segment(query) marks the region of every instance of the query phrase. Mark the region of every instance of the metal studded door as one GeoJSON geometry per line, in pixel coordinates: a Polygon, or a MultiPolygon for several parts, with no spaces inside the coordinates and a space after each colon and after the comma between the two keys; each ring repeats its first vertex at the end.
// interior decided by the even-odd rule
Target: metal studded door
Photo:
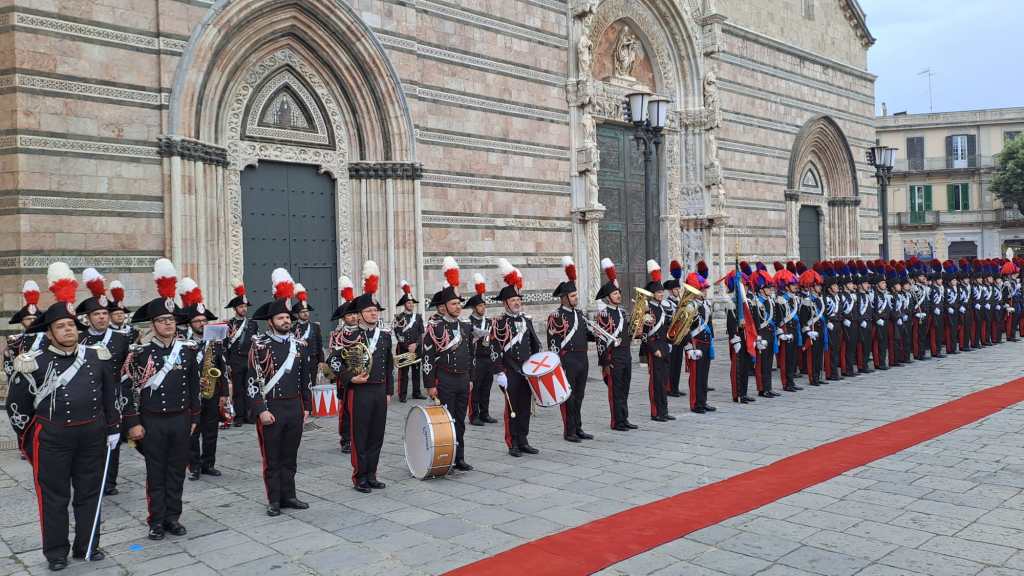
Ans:
{"type": "Polygon", "coordinates": [[[257,168],[246,169],[241,175],[243,222],[244,280],[251,300],[258,305],[271,298],[271,271],[279,266],[288,269],[295,281],[304,284],[309,294],[309,301],[314,310],[312,317],[329,330],[331,315],[336,305],[337,283],[337,244],[335,218],[335,184],[329,176],[320,174],[314,166],[267,162],[261,162],[257,168]]]}
{"type": "Polygon", "coordinates": [[[799,245],[800,259],[809,266],[817,262],[821,259],[820,225],[820,216],[818,210],[815,206],[801,206],[798,214],[799,224],[799,245]]]}
{"type": "Polygon", "coordinates": [[[632,299],[633,287],[646,284],[645,224],[643,159],[634,142],[630,128],[612,125],[601,125],[598,130],[598,144],[600,152],[599,189],[599,200],[606,208],[606,212],[599,226],[599,238],[601,255],[612,259],[619,271],[619,282],[625,299],[632,299]]]}

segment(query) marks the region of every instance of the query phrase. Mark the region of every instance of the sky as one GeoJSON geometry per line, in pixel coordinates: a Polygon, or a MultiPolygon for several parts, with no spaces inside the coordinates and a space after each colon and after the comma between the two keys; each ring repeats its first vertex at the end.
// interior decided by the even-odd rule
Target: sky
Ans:
{"type": "Polygon", "coordinates": [[[888,112],[926,113],[930,111],[928,77],[920,73],[929,67],[932,72],[931,80],[932,108],[936,112],[1024,106],[1024,0],[858,0],[866,15],[868,28],[877,41],[868,51],[868,70],[876,76],[876,113],[880,113],[882,102],[887,104],[888,112]]]}

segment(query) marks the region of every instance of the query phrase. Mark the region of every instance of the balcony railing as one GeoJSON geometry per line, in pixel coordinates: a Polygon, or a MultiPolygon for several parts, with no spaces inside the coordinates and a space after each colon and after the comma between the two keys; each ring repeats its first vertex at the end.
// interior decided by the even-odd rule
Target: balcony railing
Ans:
{"type": "Polygon", "coordinates": [[[960,159],[941,157],[932,157],[912,159],[899,159],[894,162],[894,172],[906,172],[986,168],[995,166],[995,156],[975,155],[960,159]]]}
{"type": "Polygon", "coordinates": [[[900,228],[933,227],[944,225],[956,226],[961,225],[1020,226],[1024,226],[1024,216],[1015,208],[998,208],[1000,209],[957,211],[950,212],[942,211],[926,211],[893,213],[893,225],[900,228]]]}

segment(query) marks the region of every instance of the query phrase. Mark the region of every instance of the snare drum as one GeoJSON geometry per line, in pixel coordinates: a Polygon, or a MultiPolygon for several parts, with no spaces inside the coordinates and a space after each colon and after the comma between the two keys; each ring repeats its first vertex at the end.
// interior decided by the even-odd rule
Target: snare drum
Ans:
{"type": "Polygon", "coordinates": [[[563,403],[570,397],[571,389],[557,353],[546,351],[532,355],[523,365],[523,372],[529,383],[535,402],[542,407],[549,407],[563,403]]]}
{"type": "Polygon", "coordinates": [[[317,385],[312,387],[313,406],[312,415],[317,416],[337,416],[339,406],[338,404],[337,389],[335,385],[331,384],[329,385],[317,385]]]}
{"type": "Polygon", "coordinates": [[[414,478],[423,479],[445,476],[450,472],[454,464],[456,448],[456,434],[453,418],[445,407],[440,405],[412,406],[406,418],[405,433],[405,453],[408,467],[414,478]]]}

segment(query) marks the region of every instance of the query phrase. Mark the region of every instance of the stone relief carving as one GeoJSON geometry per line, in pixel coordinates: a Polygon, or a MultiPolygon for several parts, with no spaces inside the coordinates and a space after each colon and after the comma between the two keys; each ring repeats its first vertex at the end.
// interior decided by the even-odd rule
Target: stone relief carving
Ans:
{"type": "Polygon", "coordinates": [[[637,81],[632,75],[633,69],[637,61],[641,57],[639,40],[628,26],[624,26],[621,31],[614,52],[614,73],[617,78],[633,82],[637,81]]]}
{"type": "Polygon", "coordinates": [[[714,71],[710,70],[704,75],[703,88],[704,104],[707,111],[706,127],[709,129],[717,129],[721,123],[721,115],[717,79],[714,71]]]}
{"type": "MultiPolygon", "coordinates": [[[[260,160],[266,160],[312,164],[335,177],[338,236],[338,256],[339,272],[347,272],[351,261],[350,245],[351,227],[350,205],[351,201],[345,144],[348,140],[342,112],[329,88],[313,67],[292,50],[286,48],[275,52],[253,65],[232,88],[229,109],[224,120],[228,167],[225,171],[225,183],[229,214],[229,267],[230,277],[242,278],[243,244],[240,172],[248,166],[257,165],[260,160]],[[243,140],[243,130],[249,119],[245,117],[249,102],[266,79],[286,67],[296,72],[308,86],[327,114],[326,122],[334,132],[335,149],[329,149],[243,140]]],[[[249,114],[260,113],[257,109],[249,114]]]]}

